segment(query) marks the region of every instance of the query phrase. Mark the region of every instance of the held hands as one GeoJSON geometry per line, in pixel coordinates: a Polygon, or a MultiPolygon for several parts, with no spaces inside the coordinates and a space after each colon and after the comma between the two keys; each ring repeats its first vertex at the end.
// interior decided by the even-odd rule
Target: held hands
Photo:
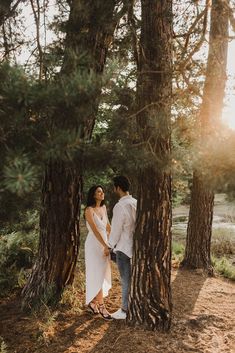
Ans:
{"type": "Polygon", "coordinates": [[[109,256],[110,252],[110,251],[107,245],[105,245],[104,248],[104,256],[109,256]]]}

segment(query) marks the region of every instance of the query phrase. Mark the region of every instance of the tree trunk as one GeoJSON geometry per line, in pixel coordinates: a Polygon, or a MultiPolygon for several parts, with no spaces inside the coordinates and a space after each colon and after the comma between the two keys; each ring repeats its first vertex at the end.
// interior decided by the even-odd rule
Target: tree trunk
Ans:
{"type": "Polygon", "coordinates": [[[13,0],[1,0],[0,7],[0,27],[10,15],[11,9],[11,5],[13,2],[13,0]]]}
{"type": "Polygon", "coordinates": [[[172,81],[172,1],[142,0],[142,18],[140,48],[140,56],[138,66],[137,99],[139,112],[137,116],[137,123],[140,131],[141,139],[146,148],[145,152],[149,160],[141,169],[139,180],[138,200],[136,230],[134,236],[133,266],[129,308],[127,321],[131,324],[141,325],[148,329],[168,331],[171,324],[171,313],[172,309],[170,277],[171,267],[171,177],[169,165],[170,155],[170,128],[172,81]]]}
{"type": "Polygon", "coordinates": [[[49,162],[45,171],[45,175],[42,190],[42,208],[40,220],[40,241],[38,258],[33,269],[33,273],[24,289],[24,298],[25,304],[29,305],[45,303],[52,304],[58,301],[61,291],[67,283],[72,282],[78,253],[79,243],[79,236],[78,217],[80,208],[81,192],[81,179],[79,174],[75,169],[73,174],[71,173],[72,169],[68,167],[67,170],[63,162],[49,162]]]}
{"type": "MultiPolygon", "coordinates": [[[[201,131],[201,146],[206,146],[206,142],[212,138],[217,139],[218,137],[217,133],[223,106],[223,102],[226,80],[227,49],[228,47],[228,22],[229,18],[228,13],[223,1],[219,0],[212,0],[209,49],[206,76],[202,102],[199,119],[201,131]]],[[[206,270],[209,274],[213,273],[210,250],[212,230],[213,211],[214,201],[214,193],[202,172],[199,169],[194,171],[189,217],[187,232],[186,247],[184,259],[181,266],[194,269],[199,268],[206,270]]]]}
{"type": "Polygon", "coordinates": [[[182,264],[185,266],[196,269],[197,268],[205,268],[212,273],[213,271],[211,263],[210,252],[211,235],[213,215],[214,195],[212,191],[205,187],[202,181],[202,175],[195,171],[194,171],[190,210],[187,232],[186,248],[184,261],[182,264]]]}
{"type": "MultiPolygon", "coordinates": [[[[28,282],[23,290],[23,305],[27,307],[40,304],[42,300],[47,303],[53,302],[59,299],[65,285],[73,281],[79,246],[79,225],[83,166],[82,156],[78,156],[79,162],[68,162],[60,160],[50,160],[45,171],[42,193],[42,205],[40,217],[40,235],[38,259],[28,282]]],[[[64,62],[60,76],[76,74],[77,70],[82,70],[86,73],[93,72],[98,75],[102,75],[107,55],[108,48],[112,40],[118,17],[114,16],[116,1],[103,2],[103,0],[89,1],[85,0],[81,1],[76,0],[71,3],[71,10],[67,28],[66,47],[64,62]]],[[[51,124],[56,127],[80,131],[80,135],[83,140],[89,139],[91,136],[98,107],[101,88],[97,88],[90,98],[85,101],[79,96],[78,106],[72,107],[65,113],[59,112],[51,124]],[[61,119],[57,118],[61,115],[61,119]]]]}

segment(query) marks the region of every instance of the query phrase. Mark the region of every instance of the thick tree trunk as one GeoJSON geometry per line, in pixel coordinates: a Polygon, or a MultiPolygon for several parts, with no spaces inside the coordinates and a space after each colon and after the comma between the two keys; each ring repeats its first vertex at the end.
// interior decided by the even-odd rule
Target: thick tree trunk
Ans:
{"type": "Polygon", "coordinates": [[[211,273],[213,273],[211,262],[210,253],[210,249],[212,230],[213,211],[214,199],[214,193],[207,188],[202,181],[202,175],[195,171],[193,177],[192,193],[191,196],[193,202],[191,202],[190,209],[189,220],[188,224],[185,257],[182,263],[185,266],[194,269],[198,268],[202,268],[206,269],[211,273]],[[194,237],[192,242],[192,236],[194,237]]]}
{"type": "MultiPolygon", "coordinates": [[[[51,160],[46,168],[42,192],[42,208],[40,218],[40,238],[38,259],[31,276],[23,291],[24,300],[24,307],[40,304],[41,300],[48,303],[58,300],[65,285],[72,282],[79,248],[79,224],[83,168],[82,163],[82,156],[78,156],[79,163],[51,160]]],[[[66,50],[64,62],[60,75],[72,76],[79,70],[88,73],[92,71],[98,75],[102,74],[106,60],[108,48],[112,40],[113,35],[118,19],[113,15],[117,0],[112,0],[107,3],[102,0],[90,1],[85,0],[81,1],[76,0],[71,3],[71,11],[67,29],[66,50]]],[[[85,101],[79,96],[78,106],[73,107],[65,113],[61,112],[61,119],[57,119],[60,114],[53,120],[53,126],[63,128],[80,131],[80,135],[83,140],[90,138],[93,128],[98,107],[101,88],[97,88],[90,98],[85,101]]]]}
{"type": "MultiPolygon", "coordinates": [[[[214,137],[214,139],[218,138],[217,133],[223,106],[223,102],[226,80],[227,49],[228,45],[228,12],[222,0],[213,0],[212,3],[210,32],[208,60],[207,65],[206,77],[200,114],[201,136],[201,146],[206,146],[207,141],[214,137]]],[[[201,170],[195,170],[193,176],[193,182],[190,207],[185,254],[182,266],[189,268],[200,268],[206,270],[210,274],[214,273],[211,262],[210,248],[212,229],[214,195],[213,191],[209,186],[201,170]]]]}
{"type": "Polygon", "coordinates": [[[9,17],[11,10],[11,5],[13,2],[13,0],[1,0],[0,7],[0,27],[3,24],[5,20],[9,17]]]}
{"type": "Polygon", "coordinates": [[[170,150],[170,119],[171,115],[172,69],[172,1],[142,0],[142,18],[138,80],[137,85],[137,95],[139,112],[137,116],[137,122],[149,159],[147,165],[142,167],[139,179],[137,218],[136,228],[134,238],[134,245],[132,278],[128,316],[128,323],[133,324],[138,324],[152,330],[161,330],[166,331],[170,329],[172,308],[170,279],[171,265],[171,177],[169,168],[170,150]]]}
{"type": "Polygon", "coordinates": [[[33,269],[33,273],[24,289],[24,298],[25,304],[30,305],[45,303],[51,304],[59,299],[60,294],[65,285],[72,282],[78,253],[79,243],[79,215],[81,195],[81,188],[82,184],[80,176],[76,169],[72,174],[72,169],[69,165],[66,170],[65,164],[61,162],[49,162],[46,169],[42,190],[42,208],[40,220],[40,242],[38,258],[33,269]]]}

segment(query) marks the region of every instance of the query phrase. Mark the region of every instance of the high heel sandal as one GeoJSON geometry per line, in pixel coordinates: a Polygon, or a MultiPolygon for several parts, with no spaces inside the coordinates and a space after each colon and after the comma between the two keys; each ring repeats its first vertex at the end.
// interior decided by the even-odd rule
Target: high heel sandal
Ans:
{"type": "Polygon", "coordinates": [[[106,320],[109,321],[113,320],[112,316],[107,312],[107,309],[106,309],[104,304],[99,304],[99,312],[102,317],[106,320]],[[105,309],[107,313],[104,313],[105,309]]]}
{"type": "Polygon", "coordinates": [[[100,314],[98,313],[100,312],[97,304],[92,302],[91,301],[88,305],[88,311],[94,315],[100,314]]]}

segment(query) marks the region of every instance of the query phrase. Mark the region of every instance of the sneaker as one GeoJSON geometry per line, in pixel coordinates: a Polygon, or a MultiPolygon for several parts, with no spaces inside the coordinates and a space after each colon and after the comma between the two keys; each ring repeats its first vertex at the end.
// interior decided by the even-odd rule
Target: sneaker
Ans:
{"type": "Polygon", "coordinates": [[[125,320],[127,315],[126,316],[126,312],[121,309],[118,310],[112,314],[111,313],[112,318],[116,319],[117,320],[122,319],[120,320],[125,320]]]}

